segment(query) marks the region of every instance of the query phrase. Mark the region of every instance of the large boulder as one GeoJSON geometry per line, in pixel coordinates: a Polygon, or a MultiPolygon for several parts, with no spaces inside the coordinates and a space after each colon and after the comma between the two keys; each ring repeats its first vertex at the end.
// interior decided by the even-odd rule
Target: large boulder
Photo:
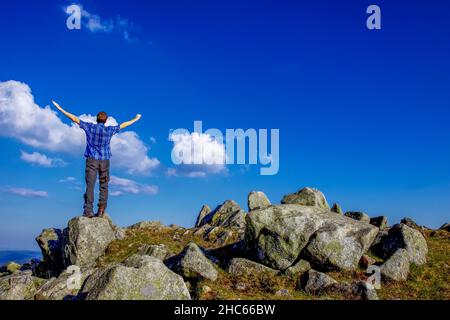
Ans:
{"type": "Polygon", "coordinates": [[[370,222],[370,218],[367,214],[363,212],[354,211],[350,211],[343,214],[347,217],[363,222],[368,223],[370,222]]]}
{"type": "Polygon", "coordinates": [[[264,193],[260,191],[253,191],[249,193],[248,198],[248,207],[249,211],[266,208],[267,207],[271,205],[270,201],[264,193]]]}
{"type": "Polygon", "coordinates": [[[105,250],[112,241],[116,239],[114,231],[109,223],[108,219],[96,217],[95,218],[77,217],[69,221],[68,226],[65,230],[64,255],[65,266],[76,265],[82,268],[91,267],[95,264],[97,258],[104,254],[105,250]]]}
{"type": "Polygon", "coordinates": [[[389,231],[380,238],[378,242],[372,245],[371,249],[378,257],[385,259],[390,257],[396,251],[401,248],[405,249],[408,253],[411,263],[418,265],[422,265],[426,263],[428,251],[427,243],[421,232],[404,224],[396,224],[389,231]]]}
{"type": "Polygon", "coordinates": [[[36,237],[36,241],[42,252],[43,260],[41,265],[41,269],[45,269],[48,277],[58,276],[64,268],[63,251],[64,242],[64,238],[63,231],[59,229],[47,228],[42,231],[40,235],[36,237]]]}
{"type": "Polygon", "coordinates": [[[32,272],[28,271],[20,272],[20,271],[11,275],[5,276],[0,278],[0,300],[33,300],[37,289],[45,282],[45,280],[32,276],[32,272]]]}
{"type": "Polygon", "coordinates": [[[208,224],[213,227],[221,226],[222,227],[242,229],[245,228],[245,212],[234,200],[228,200],[204,217],[200,223],[200,227],[206,224],[208,224]]]}
{"type": "Polygon", "coordinates": [[[218,272],[215,267],[213,263],[206,257],[202,249],[194,243],[189,243],[183,250],[179,255],[170,258],[165,262],[170,269],[184,277],[186,279],[208,279],[214,281],[218,278],[218,272]]]}
{"type": "Polygon", "coordinates": [[[329,269],[342,269],[351,270],[357,268],[360,258],[367,250],[377,234],[378,229],[372,225],[334,214],[327,210],[323,210],[313,206],[301,206],[293,204],[284,204],[286,205],[272,206],[264,209],[252,211],[247,215],[246,242],[254,253],[259,261],[275,269],[284,270],[290,267],[297,259],[302,252],[315,267],[329,269]]]}
{"type": "Polygon", "coordinates": [[[210,207],[207,205],[203,205],[198,215],[195,225],[195,227],[197,227],[201,226],[201,223],[204,217],[208,215],[211,211],[210,207]]]}
{"type": "Polygon", "coordinates": [[[403,281],[407,280],[410,268],[410,263],[409,256],[408,252],[404,249],[398,249],[391,257],[380,266],[381,275],[384,280],[391,281],[389,280],[398,281],[403,281]]]}
{"type": "Polygon", "coordinates": [[[325,290],[332,285],[337,284],[337,281],[331,277],[325,274],[312,269],[307,272],[306,276],[300,279],[300,286],[306,293],[313,294],[319,294],[325,290]]]}
{"type": "Polygon", "coordinates": [[[323,209],[330,209],[330,208],[323,193],[319,190],[312,188],[306,187],[298,191],[298,192],[290,194],[284,196],[281,202],[283,204],[295,204],[307,206],[312,206],[317,207],[323,209]]]}
{"type": "Polygon", "coordinates": [[[174,273],[165,266],[162,261],[154,257],[143,255],[134,255],[129,258],[120,264],[114,265],[108,268],[95,271],[84,283],[81,296],[87,300],[186,300],[190,299],[190,295],[182,277],[174,273]]]}
{"type": "Polygon", "coordinates": [[[277,275],[278,271],[265,266],[256,262],[247,259],[241,258],[233,258],[227,267],[226,271],[231,274],[235,276],[247,276],[270,275],[277,275]]]}

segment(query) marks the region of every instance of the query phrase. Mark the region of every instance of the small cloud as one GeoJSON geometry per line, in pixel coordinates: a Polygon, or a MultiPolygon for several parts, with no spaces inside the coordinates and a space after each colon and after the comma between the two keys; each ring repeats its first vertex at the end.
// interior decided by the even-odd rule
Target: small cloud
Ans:
{"type": "Polygon", "coordinates": [[[58,181],[61,183],[74,182],[78,180],[74,177],[68,176],[70,177],[67,177],[58,181]]]}
{"type": "Polygon", "coordinates": [[[122,178],[115,176],[111,176],[109,183],[113,190],[109,194],[113,196],[118,196],[126,193],[133,194],[141,194],[156,195],[159,190],[158,186],[154,185],[141,184],[133,180],[122,178]]]}
{"type": "Polygon", "coordinates": [[[48,193],[45,191],[41,191],[23,188],[10,188],[6,190],[6,191],[12,194],[13,194],[24,197],[44,198],[46,198],[48,197],[48,193]]]}
{"type": "Polygon", "coordinates": [[[21,160],[31,164],[49,168],[54,167],[63,167],[67,165],[67,163],[61,159],[57,158],[50,158],[48,157],[44,154],[37,152],[29,153],[22,151],[21,152],[21,160]]]}

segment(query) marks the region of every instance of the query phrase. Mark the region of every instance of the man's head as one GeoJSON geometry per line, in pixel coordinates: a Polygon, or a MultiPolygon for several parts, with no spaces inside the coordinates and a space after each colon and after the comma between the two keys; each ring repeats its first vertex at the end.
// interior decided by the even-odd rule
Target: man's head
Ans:
{"type": "Polygon", "coordinates": [[[97,123],[104,123],[102,124],[106,123],[108,117],[106,113],[102,111],[97,114],[97,123]]]}

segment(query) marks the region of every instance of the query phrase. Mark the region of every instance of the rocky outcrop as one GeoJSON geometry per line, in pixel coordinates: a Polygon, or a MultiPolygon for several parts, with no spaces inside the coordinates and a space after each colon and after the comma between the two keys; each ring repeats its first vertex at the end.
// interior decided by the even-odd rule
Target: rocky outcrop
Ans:
{"type": "Polygon", "coordinates": [[[236,228],[241,229],[245,228],[245,212],[234,200],[228,200],[204,217],[199,225],[209,224],[213,227],[222,226],[220,227],[236,228]]]}
{"type": "Polygon", "coordinates": [[[64,244],[64,266],[76,265],[82,268],[90,267],[94,265],[98,257],[104,254],[107,247],[115,238],[115,233],[107,219],[101,218],[96,218],[76,217],[69,221],[68,226],[64,232],[65,237],[64,244]]]}
{"type": "Polygon", "coordinates": [[[344,215],[347,217],[363,222],[368,223],[370,222],[370,218],[366,213],[362,212],[354,211],[349,211],[351,212],[346,212],[344,215]]]}
{"type": "Polygon", "coordinates": [[[409,273],[410,267],[410,259],[408,252],[404,249],[398,249],[389,259],[380,266],[381,275],[384,280],[403,281],[407,279],[409,273]]]}
{"type": "Polygon", "coordinates": [[[286,204],[253,211],[247,215],[246,243],[254,252],[258,260],[270,267],[280,270],[284,270],[290,267],[297,259],[301,253],[315,266],[319,266],[324,269],[343,269],[350,270],[356,268],[361,257],[367,250],[377,234],[378,229],[372,225],[334,214],[312,206],[302,206],[290,204],[286,204]]]}
{"type": "Polygon", "coordinates": [[[201,223],[205,216],[207,216],[211,211],[210,207],[207,205],[203,205],[198,215],[195,225],[195,227],[200,227],[201,225],[201,223]]]}
{"type": "Polygon", "coordinates": [[[426,263],[428,251],[428,247],[426,241],[421,232],[404,224],[398,224],[389,229],[387,234],[382,235],[377,243],[373,244],[371,249],[376,255],[384,259],[388,258],[399,249],[402,248],[406,250],[409,256],[411,264],[422,265],[426,263]]]}
{"type": "Polygon", "coordinates": [[[340,214],[342,215],[343,213],[343,211],[340,205],[336,203],[334,203],[330,210],[331,211],[335,213],[340,214]]]}
{"type": "Polygon", "coordinates": [[[235,276],[245,276],[249,277],[261,275],[277,275],[278,271],[265,266],[256,262],[247,259],[241,258],[233,258],[230,262],[226,269],[226,271],[235,276]]]}
{"type": "Polygon", "coordinates": [[[271,205],[270,201],[264,193],[260,191],[253,191],[249,193],[248,198],[248,207],[249,211],[261,209],[263,209],[271,205]]]}
{"type": "Polygon", "coordinates": [[[381,229],[384,229],[388,227],[388,221],[386,216],[380,216],[376,217],[370,218],[370,224],[371,224],[381,229]]]}
{"type": "Polygon", "coordinates": [[[295,204],[307,206],[312,206],[317,207],[323,209],[329,210],[330,208],[323,193],[316,189],[307,187],[299,190],[298,192],[290,194],[284,196],[281,202],[283,204],[295,204]]]}
{"type": "Polygon", "coordinates": [[[190,295],[182,277],[174,273],[165,266],[161,260],[150,256],[142,255],[134,255],[120,264],[114,265],[108,268],[98,270],[88,277],[82,289],[82,296],[87,300],[186,300],[190,299],[190,295]]]}
{"type": "Polygon", "coordinates": [[[206,279],[214,281],[218,278],[218,272],[215,267],[213,263],[207,258],[202,250],[194,243],[189,243],[183,250],[179,255],[172,257],[166,261],[166,265],[172,270],[180,275],[186,279],[206,279]]]}
{"type": "Polygon", "coordinates": [[[50,228],[44,229],[38,237],[36,237],[36,241],[41,250],[43,258],[42,265],[39,267],[46,270],[47,276],[48,278],[52,277],[57,276],[64,270],[64,265],[63,252],[64,240],[63,231],[59,229],[50,228]]]}
{"type": "Polygon", "coordinates": [[[405,225],[406,225],[411,228],[420,230],[421,228],[413,219],[408,217],[404,217],[400,222],[401,223],[405,225]]]}

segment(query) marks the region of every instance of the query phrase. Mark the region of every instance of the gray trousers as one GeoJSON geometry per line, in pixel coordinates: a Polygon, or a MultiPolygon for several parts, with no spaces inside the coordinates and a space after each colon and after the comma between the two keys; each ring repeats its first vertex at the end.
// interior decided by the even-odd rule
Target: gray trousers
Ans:
{"type": "Polygon", "coordinates": [[[93,158],[86,158],[85,178],[86,182],[86,192],[84,196],[84,214],[93,214],[94,191],[97,178],[97,174],[99,175],[100,191],[99,196],[98,207],[107,207],[108,193],[108,184],[110,176],[109,172],[110,166],[110,160],[97,160],[93,158]]]}

